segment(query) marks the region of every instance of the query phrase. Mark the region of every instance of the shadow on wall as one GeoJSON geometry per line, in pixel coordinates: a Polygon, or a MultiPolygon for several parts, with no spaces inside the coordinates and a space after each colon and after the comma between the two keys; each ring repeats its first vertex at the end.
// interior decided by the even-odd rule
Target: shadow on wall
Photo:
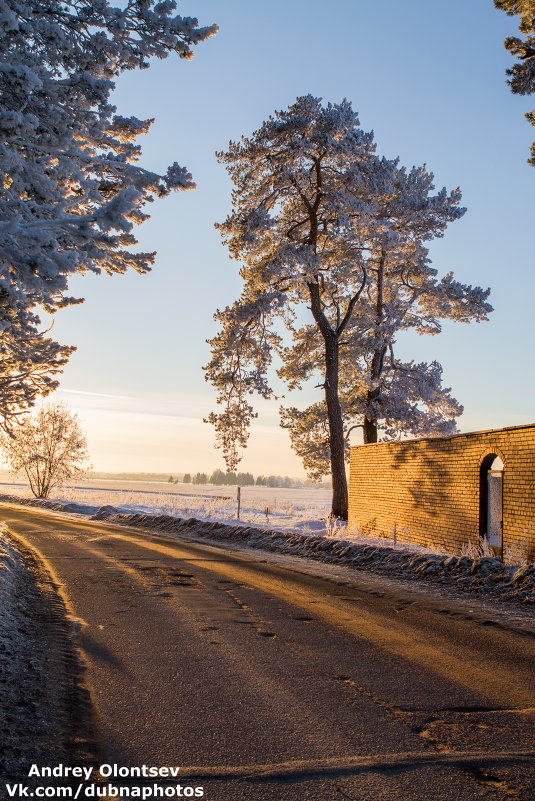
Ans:
{"type": "Polygon", "coordinates": [[[433,523],[445,517],[451,521],[455,529],[463,529],[466,533],[466,540],[477,540],[473,509],[473,495],[479,480],[478,466],[474,464],[473,477],[468,469],[462,482],[449,465],[450,454],[447,440],[418,440],[401,443],[394,451],[392,461],[392,469],[400,472],[398,480],[410,500],[410,505],[414,511],[414,521],[409,520],[407,525],[425,523],[427,519],[433,523]]]}
{"type": "Polygon", "coordinates": [[[361,531],[364,536],[386,536],[383,532],[379,530],[378,524],[378,520],[377,515],[369,520],[361,526],[361,531]]]}
{"type": "Polygon", "coordinates": [[[428,512],[431,516],[440,514],[442,509],[450,505],[452,482],[452,478],[446,464],[447,453],[442,460],[439,453],[437,458],[436,447],[433,441],[416,440],[395,444],[390,466],[395,471],[402,471],[397,480],[412,499],[413,508],[421,508],[422,504],[426,505],[428,512]],[[422,452],[422,446],[428,447],[422,452]]]}
{"type": "Polygon", "coordinates": [[[506,561],[531,560],[535,554],[535,424],[461,434],[445,438],[425,439],[353,447],[351,452],[350,495],[349,516],[351,522],[367,533],[378,536],[390,536],[395,528],[401,541],[409,539],[414,543],[439,547],[452,552],[459,552],[469,544],[478,549],[481,539],[487,540],[497,555],[502,554],[506,561]]]}

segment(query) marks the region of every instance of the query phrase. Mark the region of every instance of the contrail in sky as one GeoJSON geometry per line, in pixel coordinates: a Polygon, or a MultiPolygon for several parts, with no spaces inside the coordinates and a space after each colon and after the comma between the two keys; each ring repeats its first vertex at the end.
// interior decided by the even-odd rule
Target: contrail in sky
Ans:
{"type": "Polygon", "coordinates": [[[57,391],[67,393],[80,395],[98,397],[116,399],[126,399],[133,400],[136,398],[133,396],[127,396],[86,391],[82,391],[73,389],[62,388],[57,391]]]}

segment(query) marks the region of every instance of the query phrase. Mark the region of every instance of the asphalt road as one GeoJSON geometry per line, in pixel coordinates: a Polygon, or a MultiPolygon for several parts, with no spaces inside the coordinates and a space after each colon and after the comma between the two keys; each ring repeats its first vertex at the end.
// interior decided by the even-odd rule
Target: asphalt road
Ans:
{"type": "Polygon", "coordinates": [[[62,586],[74,615],[83,621],[80,636],[107,762],[123,766],[179,766],[182,785],[202,786],[207,801],[471,801],[475,799],[534,799],[535,795],[535,634],[498,622],[479,606],[447,601],[368,578],[357,571],[293,560],[283,565],[280,557],[158,537],[111,525],[67,519],[48,513],[2,504],[0,515],[12,532],[37,549],[62,586]]]}

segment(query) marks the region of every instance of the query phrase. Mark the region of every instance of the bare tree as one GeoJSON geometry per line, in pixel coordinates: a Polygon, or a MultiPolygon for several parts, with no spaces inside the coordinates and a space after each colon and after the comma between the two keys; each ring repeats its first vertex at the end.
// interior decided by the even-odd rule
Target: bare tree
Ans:
{"type": "Polygon", "coordinates": [[[4,432],[0,433],[0,444],[12,473],[25,473],[34,496],[40,498],[47,498],[51,489],[59,483],[83,472],[87,467],[88,452],[86,439],[76,416],[62,403],[45,405],[35,414],[27,417],[21,421],[15,435],[10,435],[4,432]]]}

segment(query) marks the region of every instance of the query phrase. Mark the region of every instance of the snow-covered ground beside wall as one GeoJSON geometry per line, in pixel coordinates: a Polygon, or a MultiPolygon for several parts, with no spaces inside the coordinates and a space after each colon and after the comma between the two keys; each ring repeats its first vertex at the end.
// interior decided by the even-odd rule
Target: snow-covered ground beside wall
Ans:
{"type": "MultiPolygon", "coordinates": [[[[331,504],[331,491],[325,488],[277,488],[250,486],[241,488],[241,504],[239,520],[237,514],[237,488],[232,486],[199,485],[95,479],[77,482],[75,486],[57,487],[50,493],[50,500],[92,507],[112,506],[122,512],[136,512],[157,515],[167,515],[184,519],[192,518],[234,525],[239,524],[290,533],[316,535],[348,540],[356,543],[378,545],[377,537],[363,537],[358,530],[349,528],[347,524],[330,520],[329,515],[331,504]]],[[[33,497],[27,485],[16,483],[0,483],[0,492],[25,498],[33,497]]],[[[418,552],[437,552],[430,544],[428,549],[404,543],[403,548],[418,552]]],[[[391,540],[381,539],[383,545],[402,545],[391,540]]]]}
{"type": "Polygon", "coordinates": [[[35,500],[23,485],[0,485],[0,501],[10,503],[16,500],[76,519],[81,517],[149,530],[153,535],[175,538],[205,538],[248,549],[259,549],[287,556],[299,556],[381,574],[391,578],[429,581],[460,591],[529,605],[535,603],[535,564],[528,565],[522,561],[506,564],[470,546],[459,555],[444,554],[431,547],[426,548],[390,539],[364,536],[342,523],[331,521],[328,516],[329,504],[325,490],[288,490],[253,487],[243,494],[242,512],[238,521],[235,488],[225,488],[228,495],[223,495],[220,488],[205,486],[150,484],[133,487],[102,486],[99,479],[89,485],[58,489],[48,501],[35,500]]]}
{"type": "MultiPolygon", "coordinates": [[[[323,536],[357,544],[396,548],[417,553],[446,554],[443,550],[433,545],[431,531],[427,548],[399,540],[362,535],[358,529],[330,518],[331,490],[326,488],[274,488],[254,485],[241,488],[240,514],[238,518],[237,488],[233,486],[198,485],[157,481],[140,481],[98,478],[81,480],[72,485],[54,488],[50,493],[49,502],[75,505],[71,511],[90,516],[102,507],[112,507],[120,513],[137,513],[220,523],[232,526],[239,525],[292,534],[323,536]]],[[[34,497],[26,483],[0,481],[0,495],[13,496],[28,500],[34,497]]],[[[459,555],[474,557],[491,555],[485,548],[480,552],[470,544],[468,537],[459,555]]],[[[512,564],[524,564],[522,554],[513,555],[507,561],[512,564]]]]}

